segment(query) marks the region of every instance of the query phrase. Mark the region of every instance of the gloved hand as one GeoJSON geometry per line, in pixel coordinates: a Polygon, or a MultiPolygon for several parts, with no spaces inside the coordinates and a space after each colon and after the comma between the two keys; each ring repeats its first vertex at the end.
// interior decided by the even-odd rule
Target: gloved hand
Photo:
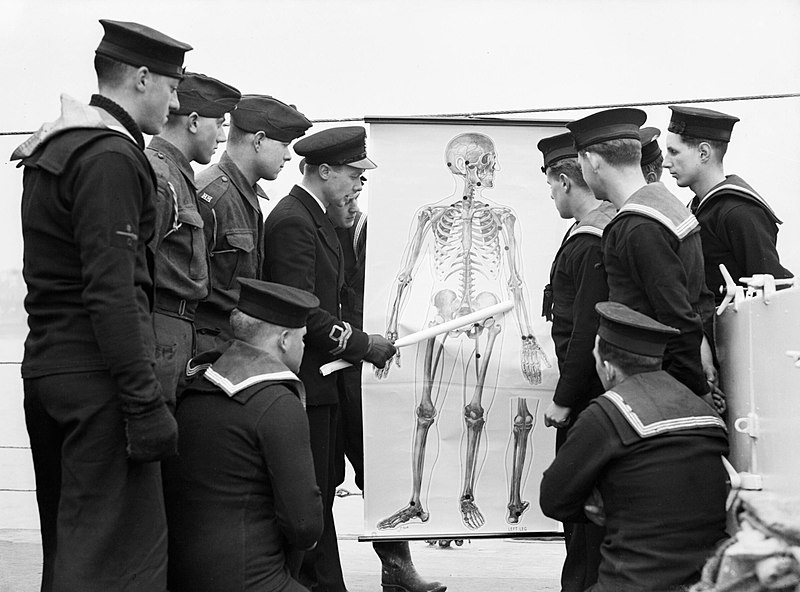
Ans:
{"type": "Polygon", "coordinates": [[[378,334],[369,334],[369,343],[367,352],[364,356],[364,360],[371,363],[378,368],[383,368],[386,364],[396,353],[396,347],[386,338],[378,334]]]}
{"type": "Polygon", "coordinates": [[[124,419],[127,444],[126,452],[131,461],[139,463],[157,461],[177,454],[177,443],[178,433],[177,422],[164,403],[161,404],[153,409],[141,414],[126,414],[124,419]]]}

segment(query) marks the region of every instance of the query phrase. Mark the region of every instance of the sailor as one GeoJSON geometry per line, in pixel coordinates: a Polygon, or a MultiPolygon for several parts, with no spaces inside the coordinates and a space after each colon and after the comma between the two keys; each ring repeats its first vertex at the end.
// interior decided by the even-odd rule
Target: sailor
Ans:
{"type": "MultiPolygon", "coordinates": [[[[543,315],[552,322],[552,335],[559,367],[559,377],[552,400],[544,415],[545,425],[556,427],[556,451],[563,445],[571,425],[587,405],[604,390],[594,368],[592,353],[598,320],[595,304],[608,298],[608,288],[602,267],[600,246],[603,229],[617,212],[610,202],[597,200],[583,178],[571,134],[567,132],[541,140],[537,145],[545,160],[542,168],[556,208],[561,218],[574,220],[565,236],[552,264],[543,315]]],[[[600,547],[604,534],[603,527],[581,521],[564,523],[564,530],[567,553],[561,575],[561,587],[564,592],[581,592],[596,582],[600,547]]]]}
{"type": "Polygon", "coordinates": [[[711,398],[711,390],[700,352],[706,330],[711,335],[713,318],[713,297],[705,286],[702,251],[698,222],[685,206],[659,182],[647,184],[640,168],[641,156],[640,127],[647,117],[640,109],[620,108],[598,112],[567,124],[573,136],[584,177],[596,196],[609,201],[618,208],[618,213],[604,230],[602,241],[603,262],[609,287],[609,298],[679,330],[668,342],[663,360],[664,369],[700,396],[711,398]]]}
{"type": "Polygon", "coordinates": [[[705,265],[705,281],[719,305],[725,294],[719,288],[726,283],[718,266],[723,263],[734,280],[759,274],[769,274],[778,279],[790,278],[794,275],[781,265],[776,246],[778,227],[781,222],[766,201],[738,175],[725,175],[723,162],[737,117],[708,109],[678,105],[670,107],[672,113],[667,136],[667,154],[664,164],[680,187],[689,187],[695,194],[691,204],[692,211],[699,221],[705,265]]]}
{"type": "Polygon", "coordinates": [[[180,400],[176,414],[180,431],[179,456],[170,461],[165,476],[169,530],[169,590],[176,592],[215,592],[219,590],[261,590],[273,592],[298,592],[307,590],[294,579],[302,551],[314,547],[323,530],[321,494],[316,484],[305,411],[305,390],[297,375],[303,354],[306,317],[320,303],[314,295],[291,287],[239,277],[240,297],[230,319],[234,339],[217,350],[200,354],[188,365],[192,379],[180,400]]]}
{"type": "Polygon", "coordinates": [[[29,328],[22,364],[26,421],[33,457],[43,548],[42,590],[106,591],[111,589],[147,592],[166,589],[166,526],[159,460],[177,451],[177,429],[154,371],[153,272],[147,246],[154,232],[155,177],[145,155],[144,134],[161,134],[170,111],[180,108],[176,91],[183,72],[183,59],[190,46],[138,23],[101,20],[105,33],[96,50],[94,63],[99,89],[87,106],[63,94],[61,118],[45,125],[11,155],[25,166],[22,197],[23,271],[28,291],[25,301],[29,328]]]}
{"type": "Polygon", "coordinates": [[[606,525],[597,583],[588,590],[595,592],[682,590],[699,579],[702,566],[718,542],[725,538],[726,473],[720,457],[729,451],[725,424],[713,409],[660,367],[667,341],[680,332],[616,302],[603,302],[596,305],[601,318],[594,350],[596,370],[606,390],[582,412],[541,481],[540,504],[545,515],[564,521],[592,520],[606,525]]]}

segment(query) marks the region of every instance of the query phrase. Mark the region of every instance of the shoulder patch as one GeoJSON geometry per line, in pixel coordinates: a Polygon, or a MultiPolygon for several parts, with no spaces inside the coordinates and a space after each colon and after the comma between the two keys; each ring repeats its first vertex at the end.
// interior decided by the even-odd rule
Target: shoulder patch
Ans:
{"type": "Polygon", "coordinates": [[[212,206],[226,193],[230,185],[229,178],[225,175],[221,175],[217,177],[207,185],[199,190],[197,195],[200,201],[208,204],[212,206]]]}

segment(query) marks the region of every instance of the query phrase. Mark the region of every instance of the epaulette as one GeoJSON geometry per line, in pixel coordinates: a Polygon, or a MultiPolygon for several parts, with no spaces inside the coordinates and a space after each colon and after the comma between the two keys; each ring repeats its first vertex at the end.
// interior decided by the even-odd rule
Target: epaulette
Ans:
{"type": "Polygon", "coordinates": [[[201,203],[205,203],[210,207],[214,207],[221,197],[227,192],[231,182],[227,175],[221,174],[206,186],[198,191],[198,198],[201,203]]]}
{"type": "Polygon", "coordinates": [[[147,146],[145,153],[152,168],[159,180],[163,180],[165,185],[169,178],[170,174],[168,165],[164,154],[147,146]]]}

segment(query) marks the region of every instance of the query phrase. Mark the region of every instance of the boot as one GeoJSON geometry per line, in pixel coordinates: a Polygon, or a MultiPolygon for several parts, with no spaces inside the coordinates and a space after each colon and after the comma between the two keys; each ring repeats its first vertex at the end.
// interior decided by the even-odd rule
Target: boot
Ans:
{"type": "Polygon", "coordinates": [[[417,572],[412,562],[408,541],[375,541],[372,545],[382,564],[382,575],[381,582],[383,592],[445,592],[447,587],[438,582],[426,582],[417,572]]]}

